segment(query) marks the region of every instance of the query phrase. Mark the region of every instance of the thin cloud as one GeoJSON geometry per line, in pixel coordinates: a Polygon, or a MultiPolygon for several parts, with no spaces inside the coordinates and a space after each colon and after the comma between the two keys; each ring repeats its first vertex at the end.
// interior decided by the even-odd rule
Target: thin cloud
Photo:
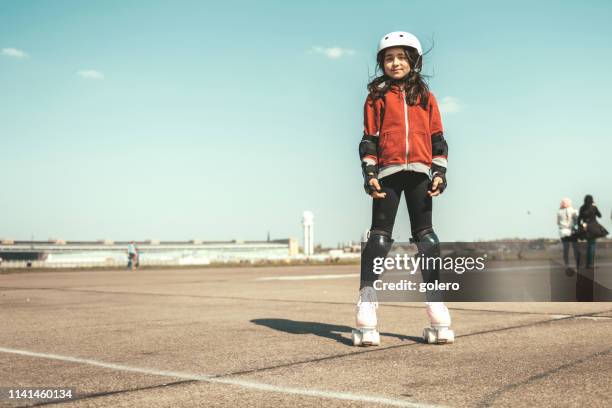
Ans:
{"type": "Polygon", "coordinates": [[[85,79],[100,80],[104,79],[104,75],[102,72],[95,70],[81,70],[76,73],[80,76],[85,79]]]}
{"type": "Polygon", "coordinates": [[[450,96],[444,96],[439,103],[439,108],[441,113],[454,113],[459,112],[463,110],[463,106],[461,102],[457,98],[450,96]]]}
{"type": "Polygon", "coordinates": [[[29,57],[29,55],[24,51],[14,48],[3,48],[2,50],[2,54],[9,57],[19,59],[24,59],[29,57]]]}
{"type": "Polygon", "coordinates": [[[311,51],[317,53],[322,54],[331,59],[337,59],[347,55],[351,55],[356,54],[354,50],[337,47],[332,47],[326,48],[324,47],[314,46],[311,51]]]}

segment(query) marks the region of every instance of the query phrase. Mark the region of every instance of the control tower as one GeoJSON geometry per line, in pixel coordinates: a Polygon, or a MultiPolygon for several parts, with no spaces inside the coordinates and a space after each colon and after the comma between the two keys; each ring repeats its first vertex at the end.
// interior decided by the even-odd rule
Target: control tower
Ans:
{"type": "Polygon", "coordinates": [[[314,214],[310,211],[304,211],[303,214],[302,221],[304,236],[304,242],[303,246],[305,255],[310,256],[314,254],[314,230],[313,232],[314,224],[314,214]]]}

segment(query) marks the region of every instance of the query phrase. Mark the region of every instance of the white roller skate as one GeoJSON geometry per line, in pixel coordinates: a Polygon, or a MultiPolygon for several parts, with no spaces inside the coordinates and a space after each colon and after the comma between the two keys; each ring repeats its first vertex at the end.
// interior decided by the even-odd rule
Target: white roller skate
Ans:
{"type": "Polygon", "coordinates": [[[432,326],[423,330],[423,337],[426,342],[430,344],[437,344],[454,343],[454,332],[450,328],[451,321],[449,311],[443,302],[426,302],[428,315],[432,326]]]}
{"type": "Polygon", "coordinates": [[[376,309],[378,308],[378,304],[375,291],[372,287],[365,287],[360,290],[358,303],[356,309],[356,328],[352,332],[352,339],[354,346],[376,346],[380,345],[380,336],[377,330],[377,322],[376,309]]]}

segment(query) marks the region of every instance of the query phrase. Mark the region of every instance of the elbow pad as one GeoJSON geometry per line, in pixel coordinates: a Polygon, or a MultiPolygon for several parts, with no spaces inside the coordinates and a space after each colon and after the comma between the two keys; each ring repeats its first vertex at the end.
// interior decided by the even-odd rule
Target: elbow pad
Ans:
{"type": "Polygon", "coordinates": [[[377,157],[378,155],[378,137],[370,135],[364,135],[361,140],[359,144],[359,156],[362,161],[366,156],[371,155],[377,157]]]}
{"type": "Polygon", "coordinates": [[[442,131],[437,133],[433,134],[431,139],[432,145],[432,156],[437,157],[442,157],[446,158],[448,155],[448,146],[446,140],[445,141],[442,131]]]}

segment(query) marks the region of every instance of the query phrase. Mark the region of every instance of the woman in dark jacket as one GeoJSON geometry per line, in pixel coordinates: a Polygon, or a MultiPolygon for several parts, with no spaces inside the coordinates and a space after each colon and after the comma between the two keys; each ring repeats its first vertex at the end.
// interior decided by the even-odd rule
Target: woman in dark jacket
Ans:
{"type": "Polygon", "coordinates": [[[594,202],[592,195],[586,195],[584,199],[584,203],[580,208],[577,223],[582,229],[582,235],[587,241],[587,268],[594,268],[594,263],[596,239],[607,235],[608,233],[603,226],[598,223],[596,218],[601,216],[601,214],[594,202]]]}

